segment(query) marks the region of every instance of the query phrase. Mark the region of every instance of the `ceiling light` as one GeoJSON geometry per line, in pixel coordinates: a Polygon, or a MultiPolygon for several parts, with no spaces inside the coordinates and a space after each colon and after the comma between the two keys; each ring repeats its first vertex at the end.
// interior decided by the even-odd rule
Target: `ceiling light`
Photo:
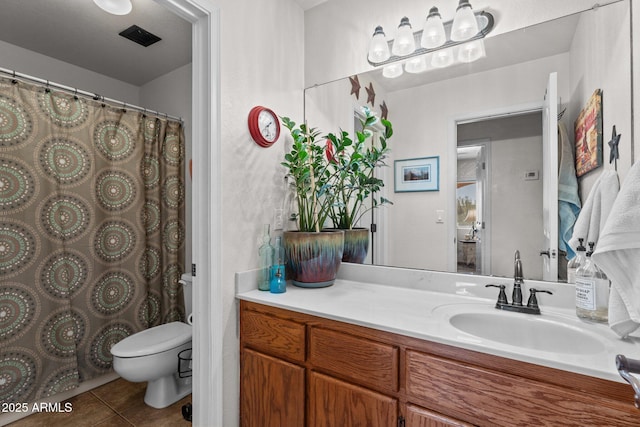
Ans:
{"type": "Polygon", "coordinates": [[[478,25],[474,14],[468,0],[460,0],[451,29],[451,41],[464,41],[469,40],[478,34],[478,25]]]}
{"type": "Polygon", "coordinates": [[[390,56],[390,52],[387,40],[384,32],[382,26],[377,26],[375,30],[372,38],[369,45],[368,57],[369,61],[374,62],[382,62],[388,60],[390,56]]]}
{"type": "Polygon", "coordinates": [[[398,67],[388,68],[386,66],[396,62],[405,63],[404,70],[410,73],[415,73],[424,71],[428,68],[428,64],[435,68],[446,67],[456,63],[467,63],[475,61],[486,56],[483,40],[494,28],[494,18],[492,14],[484,11],[474,12],[468,0],[460,0],[453,20],[443,23],[438,7],[431,7],[422,29],[413,33],[408,16],[402,18],[394,39],[387,40],[381,26],[377,26],[370,42],[367,58],[369,63],[374,66],[384,66],[384,75],[388,77],[398,77],[402,72],[402,66],[398,67]],[[420,46],[415,46],[417,40],[420,46]],[[424,57],[418,61],[417,57],[424,57]]]}
{"type": "Polygon", "coordinates": [[[383,76],[387,78],[395,78],[401,76],[403,73],[402,65],[399,63],[395,63],[385,66],[383,69],[383,76]]]}
{"type": "Polygon", "coordinates": [[[416,47],[415,40],[411,25],[407,17],[403,17],[398,27],[394,41],[391,50],[394,55],[401,56],[405,56],[409,54],[414,52],[416,47]]]}
{"type": "Polygon", "coordinates": [[[458,55],[458,61],[462,62],[467,63],[473,62],[481,58],[486,56],[483,40],[476,40],[459,46],[458,55]]]}
{"type": "Polygon", "coordinates": [[[405,71],[408,73],[412,73],[414,74],[423,72],[427,70],[427,62],[425,56],[417,56],[419,57],[412,58],[405,63],[405,71]]]}
{"type": "Polygon", "coordinates": [[[107,12],[116,15],[126,15],[131,12],[132,8],[132,4],[130,0],[93,0],[96,5],[107,12]]]}
{"type": "Polygon", "coordinates": [[[452,65],[454,61],[454,57],[453,53],[451,49],[443,49],[445,50],[440,50],[434,53],[432,58],[431,65],[436,68],[444,68],[452,65]]]}
{"type": "Polygon", "coordinates": [[[445,31],[442,19],[437,7],[432,7],[430,10],[424,25],[421,40],[421,46],[428,49],[435,48],[443,45],[446,41],[445,31]]]}

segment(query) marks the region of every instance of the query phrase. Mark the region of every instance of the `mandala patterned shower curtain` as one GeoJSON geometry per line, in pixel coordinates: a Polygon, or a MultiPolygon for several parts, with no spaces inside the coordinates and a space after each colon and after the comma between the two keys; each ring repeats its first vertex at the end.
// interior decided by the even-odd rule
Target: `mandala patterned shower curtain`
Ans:
{"type": "Polygon", "coordinates": [[[0,78],[0,402],[28,402],[74,388],[81,382],[112,371],[111,347],[126,336],[155,325],[183,319],[182,291],[177,281],[184,270],[184,136],[181,123],[124,110],[37,85],[0,78]]]}

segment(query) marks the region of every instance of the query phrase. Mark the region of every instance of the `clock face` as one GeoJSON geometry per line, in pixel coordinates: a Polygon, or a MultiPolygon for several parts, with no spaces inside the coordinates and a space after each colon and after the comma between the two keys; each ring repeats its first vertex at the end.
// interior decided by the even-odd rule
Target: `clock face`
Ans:
{"type": "Polygon", "coordinates": [[[251,136],[257,144],[263,147],[268,147],[275,143],[279,137],[280,133],[280,123],[275,113],[270,109],[260,106],[256,106],[250,111],[248,119],[248,125],[251,136]]]}
{"type": "Polygon", "coordinates": [[[267,110],[262,110],[258,117],[258,124],[261,135],[269,142],[274,142],[277,138],[277,125],[276,127],[277,120],[271,112],[267,110]]]}

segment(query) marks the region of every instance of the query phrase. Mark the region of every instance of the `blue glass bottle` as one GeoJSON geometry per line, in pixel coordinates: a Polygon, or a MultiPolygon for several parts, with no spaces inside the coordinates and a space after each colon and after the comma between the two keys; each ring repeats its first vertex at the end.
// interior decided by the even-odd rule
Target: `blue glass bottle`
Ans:
{"type": "Polygon", "coordinates": [[[270,243],[270,224],[265,224],[263,229],[262,244],[258,250],[259,260],[258,285],[258,289],[264,291],[270,291],[270,283],[271,275],[270,273],[273,262],[273,256],[274,250],[270,243]]]}
{"type": "Polygon", "coordinates": [[[273,259],[271,271],[271,278],[272,280],[278,268],[280,268],[283,280],[286,280],[285,273],[285,255],[284,248],[282,244],[282,236],[276,236],[275,241],[273,248],[273,259]]]}
{"type": "Polygon", "coordinates": [[[274,271],[273,276],[270,283],[270,293],[282,293],[286,292],[286,282],[284,278],[284,266],[273,266],[272,269],[274,271]]]}

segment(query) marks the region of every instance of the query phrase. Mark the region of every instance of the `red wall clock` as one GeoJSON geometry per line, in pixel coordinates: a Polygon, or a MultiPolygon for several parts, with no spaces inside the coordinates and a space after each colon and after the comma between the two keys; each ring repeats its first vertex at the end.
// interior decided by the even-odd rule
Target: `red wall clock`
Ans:
{"type": "Polygon", "coordinates": [[[248,118],[248,125],[251,136],[257,144],[263,147],[268,147],[275,143],[279,137],[280,133],[280,123],[276,114],[271,110],[265,107],[260,106],[256,106],[251,109],[248,118]]]}

